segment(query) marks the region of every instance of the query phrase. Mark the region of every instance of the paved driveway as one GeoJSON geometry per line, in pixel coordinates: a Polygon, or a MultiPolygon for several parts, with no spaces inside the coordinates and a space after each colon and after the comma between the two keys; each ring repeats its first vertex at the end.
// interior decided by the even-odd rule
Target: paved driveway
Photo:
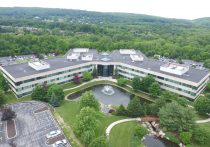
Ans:
{"type": "MultiPolygon", "coordinates": [[[[47,106],[44,103],[32,101],[30,102],[21,103],[10,105],[10,106],[16,113],[17,114],[17,118],[15,120],[16,124],[16,128],[17,134],[15,138],[11,139],[7,138],[7,134],[5,132],[5,126],[4,124],[3,130],[4,133],[0,132],[0,139],[1,142],[1,134],[2,136],[3,134],[2,141],[0,144],[0,146],[8,147],[11,145],[9,145],[10,141],[15,143],[17,147],[48,147],[53,145],[47,145],[46,142],[47,144],[46,134],[54,130],[60,129],[57,123],[49,110],[42,111],[37,113],[33,112],[47,106]]],[[[1,132],[1,124],[0,126],[0,130],[1,132]]],[[[68,143],[66,146],[70,146],[68,143]]]]}

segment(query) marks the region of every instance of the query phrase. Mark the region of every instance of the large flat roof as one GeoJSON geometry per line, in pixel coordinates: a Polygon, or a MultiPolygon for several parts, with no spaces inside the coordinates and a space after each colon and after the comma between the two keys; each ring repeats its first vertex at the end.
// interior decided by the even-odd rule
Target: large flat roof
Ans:
{"type": "MultiPolygon", "coordinates": [[[[4,66],[3,69],[5,69],[9,74],[15,78],[19,78],[45,72],[63,68],[84,63],[97,61],[104,62],[119,62],[134,66],[152,71],[175,77],[194,82],[198,82],[202,80],[205,76],[209,74],[209,70],[201,70],[193,68],[190,67],[188,72],[182,75],[177,75],[164,72],[160,70],[160,66],[161,66],[167,63],[167,62],[152,59],[146,58],[144,58],[144,61],[140,61],[133,62],[129,55],[122,54],[121,55],[119,50],[116,50],[112,52],[109,52],[108,55],[103,55],[103,53],[96,52],[98,51],[94,49],[89,49],[89,53],[93,54],[93,60],[91,61],[84,61],[80,60],[78,61],[71,61],[67,60],[66,56],[62,57],[56,57],[52,59],[48,59],[44,60],[46,62],[50,64],[50,68],[41,71],[37,71],[32,68],[26,63],[12,65],[4,66]],[[100,60],[105,58],[109,60],[100,60]]],[[[136,54],[140,56],[144,56],[142,53],[136,50],[136,54]]],[[[73,50],[72,50],[67,53],[69,53],[73,52],[73,50]]]]}

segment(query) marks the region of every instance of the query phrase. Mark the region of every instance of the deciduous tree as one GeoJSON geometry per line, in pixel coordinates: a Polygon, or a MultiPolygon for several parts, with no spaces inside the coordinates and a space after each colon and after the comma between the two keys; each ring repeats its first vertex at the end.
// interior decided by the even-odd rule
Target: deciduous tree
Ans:
{"type": "Polygon", "coordinates": [[[169,131],[176,131],[180,132],[187,131],[191,131],[194,127],[195,121],[194,123],[194,118],[195,114],[193,110],[191,108],[185,107],[184,107],[180,105],[176,102],[166,104],[164,107],[162,107],[159,112],[160,121],[160,125],[164,128],[165,128],[169,131]]]}
{"type": "Polygon", "coordinates": [[[101,110],[100,109],[100,105],[98,101],[93,94],[93,92],[92,91],[88,91],[83,94],[82,95],[80,99],[80,103],[79,101],[80,105],[80,107],[81,109],[85,107],[89,107],[95,109],[97,111],[101,110]]]}

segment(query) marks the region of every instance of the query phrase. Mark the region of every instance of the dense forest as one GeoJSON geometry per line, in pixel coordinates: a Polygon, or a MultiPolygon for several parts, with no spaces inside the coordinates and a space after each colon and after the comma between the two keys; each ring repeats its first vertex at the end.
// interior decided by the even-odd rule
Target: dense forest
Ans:
{"type": "Polygon", "coordinates": [[[195,20],[168,19],[164,18],[145,15],[122,13],[104,13],[84,11],[79,10],[59,9],[35,8],[0,8],[0,56],[15,55],[20,54],[43,53],[54,52],[58,54],[64,54],[69,48],[78,47],[82,47],[95,48],[101,51],[108,51],[121,48],[134,48],[140,50],[148,56],[152,56],[157,54],[171,58],[193,59],[192,60],[210,62],[210,18],[203,18],[195,20]]]}

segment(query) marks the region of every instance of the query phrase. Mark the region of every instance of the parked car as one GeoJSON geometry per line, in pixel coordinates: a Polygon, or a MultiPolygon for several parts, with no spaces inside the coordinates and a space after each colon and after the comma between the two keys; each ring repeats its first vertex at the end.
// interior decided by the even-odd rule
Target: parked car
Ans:
{"type": "Polygon", "coordinates": [[[47,139],[52,138],[56,136],[61,134],[61,131],[59,130],[54,130],[56,131],[52,131],[46,135],[46,138],[49,138],[47,139]]]}
{"type": "Polygon", "coordinates": [[[67,143],[66,139],[61,140],[57,141],[53,144],[53,147],[61,147],[66,145],[67,143]]]}

